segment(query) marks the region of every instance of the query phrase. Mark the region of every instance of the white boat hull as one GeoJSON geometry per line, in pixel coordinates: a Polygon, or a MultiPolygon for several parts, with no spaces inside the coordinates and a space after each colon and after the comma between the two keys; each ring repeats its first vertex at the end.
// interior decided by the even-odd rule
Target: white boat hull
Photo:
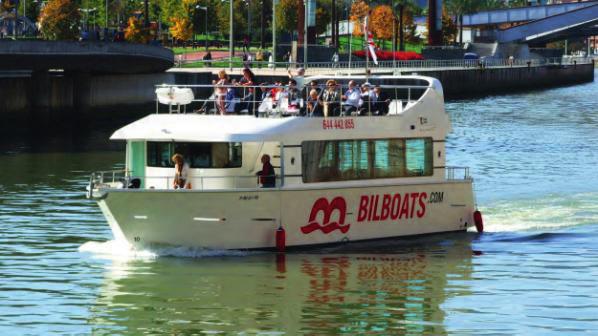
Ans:
{"type": "Polygon", "coordinates": [[[286,247],[336,243],[464,230],[473,225],[474,200],[471,180],[461,180],[438,183],[412,184],[336,188],[285,189],[260,189],[219,191],[110,189],[98,202],[111,227],[116,239],[125,239],[136,247],[158,244],[218,249],[267,249],[276,247],[275,236],[279,224],[286,230],[286,247]]]}

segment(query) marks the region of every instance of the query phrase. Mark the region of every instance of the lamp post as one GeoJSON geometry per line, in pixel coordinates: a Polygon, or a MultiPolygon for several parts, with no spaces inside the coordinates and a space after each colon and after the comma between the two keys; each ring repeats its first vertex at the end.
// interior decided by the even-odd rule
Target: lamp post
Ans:
{"type": "Polygon", "coordinates": [[[276,12],[276,8],[277,0],[272,0],[272,7],[273,5],[272,12],[272,57],[274,65],[274,68],[276,68],[276,12]]]}
{"type": "Polygon", "coordinates": [[[230,2],[230,11],[229,16],[230,14],[229,31],[229,49],[230,47],[229,55],[230,59],[229,61],[229,65],[230,71],[232,71],[233,53],[233,0],[229,0],[230,2]]]}
{"type": "Polygon", "coordinates": [[[307,69],[307,36],[308,26],[309,20],[308,22],[309,8],[309,0],[304,0],[304,27],[303,31],[304,35],[303,40],[303,57],[304,69],[307,69]]]}
{"type": "Polygon", "coordinates": [[[205,7],[198,5],[197,4],[196,9],[199,9],[205,11],[205,22],[204,32],[205,44],[206,52],[208,49],[207,24],[207,18],[208,10],[207,6],[205,7]]]}

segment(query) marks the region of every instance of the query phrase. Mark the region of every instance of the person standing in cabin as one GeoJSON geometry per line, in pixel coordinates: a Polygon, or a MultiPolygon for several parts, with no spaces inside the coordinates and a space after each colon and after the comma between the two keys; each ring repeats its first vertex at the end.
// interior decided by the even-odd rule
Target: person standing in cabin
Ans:
{"type": "Polygon", "coordinates": [[[174,179],[173,184],[174,189],[190,189],[191,187],[190,183],[187,181],[188,177],[189,165],[184,159],[183,155],[177,153],[172,156],[172,160],[174,164],[175,171],[175,175],[174,179]]]}
{"type": "Polygon", "coordinates": [[[270,162],[270,157],[267,153],[261,156],[261,162],[263,165],[262,170],[256,173],[258,177],[259,182],[263,188],[271,188],[275,187],[275,172],[274,168],[270,162]]]}

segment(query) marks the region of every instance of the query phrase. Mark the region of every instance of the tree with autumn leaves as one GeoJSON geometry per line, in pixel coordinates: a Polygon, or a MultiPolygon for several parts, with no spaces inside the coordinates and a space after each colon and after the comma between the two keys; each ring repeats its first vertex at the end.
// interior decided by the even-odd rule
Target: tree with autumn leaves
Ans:
{"type": "Polygon", "coordinates": [[[40,15],[40,30],[43,37],[52,40],[73,40],[79,38],[79,24],[81,17],[78,4],[70,0],[51,0],[46,3],[40,15]]]}

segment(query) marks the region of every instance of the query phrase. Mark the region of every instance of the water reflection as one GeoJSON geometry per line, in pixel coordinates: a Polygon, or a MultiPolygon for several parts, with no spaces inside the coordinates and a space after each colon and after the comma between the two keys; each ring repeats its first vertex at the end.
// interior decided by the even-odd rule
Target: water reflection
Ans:
{"type": "Polygon", "coordinates": [[[447,334],[443,324],[445,316],[441,306],[450,296],[467,294],[470,290],[460,282],[471,279],[472,263],[471,235],[457,235],[453,237],[435,238],[419,241],[420,245],[375,247],[377,253],[366,253],[339,251],[335,253],[289,254],[282,258],[272,254],[259,254],[242,257],[217,257],[197,259],[163,258],[150,260],[112,261],[107,267],[102,287],[96,303],[91,309],[91,322],[98,333],[137,332],[184,334],[221,332],[228,333],[243,331],[247,333],[327,334],[338,333],[353,335],[367,333],[408,334],[447,334]]]}

